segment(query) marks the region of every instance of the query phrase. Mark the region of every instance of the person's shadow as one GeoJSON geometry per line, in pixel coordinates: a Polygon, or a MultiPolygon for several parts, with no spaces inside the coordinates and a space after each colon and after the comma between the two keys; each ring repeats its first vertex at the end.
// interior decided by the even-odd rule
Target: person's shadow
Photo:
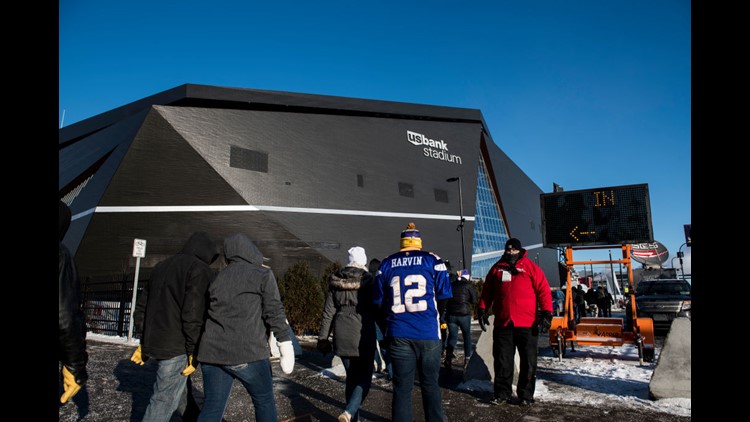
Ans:
{"type": "MultiPolygon", "coordinates": [[[[156,361],[148,361],[142,366],[135,364],[128,359],[121,359],[113,372],[119,383],[117,390],[132,393],[132,403],[130,420],[134,422],[142,420],[152,395],[158,367],[156,361]]],[[[202,397],[195,397],[191,376],[187,380],[186,394],[181,398],[180,405],[172,416],[170,421],[195,422],[200,412],[200,408],[196,400],[202,397]]]]}
{"type": "Polygon", "coordinates": [[[127,359],[120,359],[114,370],[114,374],[119,383],[117,390],[131,393],[132,397],[132,403],[130,416],[130,420],[134,422],[142,420],[151,397],[153,393],[153,386],[156,378],[157,362],[147,362],[142,366],[136,364],[127,359]]]}
{"type": "MultiPolygon", "coordinates": [[[[78,415],[78,421],[83,420],[89,413],[89,406],[90,402],[88,390],[86,384],[84,384],[79,392],[75,395],[68,401],[72,402],[76,406],[78,415]]],[[[58,398],[63,395],[64,390],[63,383],[60,381],[58,391],[58,398]]],[[[60,408],[67,405],[70,403],[63,404],[58,402],[60,408]]]]}

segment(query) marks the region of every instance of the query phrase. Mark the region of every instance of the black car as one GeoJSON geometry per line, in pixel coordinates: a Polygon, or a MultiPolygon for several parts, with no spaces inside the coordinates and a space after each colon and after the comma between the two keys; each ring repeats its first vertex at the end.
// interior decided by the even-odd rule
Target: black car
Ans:
{"type": "MultiPolygon", "coordinates": [[[[655,332],[662,333],[668,331],[674,319],[678,317],[691,317],[691,285],[684,279],[653,279],[640,281],[636,287],[635,296],[637,317],[652,317],[655,332]]],[[[626,311],[630,312],[630,307],[626,305],[626,311]]]]}

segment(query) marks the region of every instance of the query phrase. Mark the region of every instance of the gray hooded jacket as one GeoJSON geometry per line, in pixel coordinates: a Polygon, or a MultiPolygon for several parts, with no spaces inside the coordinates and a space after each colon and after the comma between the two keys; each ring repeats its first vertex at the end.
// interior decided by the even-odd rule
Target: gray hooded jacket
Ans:
{"type": "Polygon", "coordinates": [[[270,358],[268,342],[267,328],[273,332],[278,342],[291,341],[291,335],[275,277],[271,269],[262,266],[262,254],[252,241],[244,234],[239,233],[228,236],[224,242],[224,253],[228,266],[221,271],[208,287],[209,300],[208,317],[198,351],[198,361],[218,365],[235,365],[270,358]]]}

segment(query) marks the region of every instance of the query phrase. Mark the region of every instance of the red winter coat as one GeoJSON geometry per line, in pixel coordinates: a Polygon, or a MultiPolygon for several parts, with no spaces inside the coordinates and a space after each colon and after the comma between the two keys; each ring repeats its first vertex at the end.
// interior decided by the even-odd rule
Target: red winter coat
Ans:
{"type": "Polygon", "coordinates": [[[510,265],[502,258],[492,266],[485,279],[478,308],[483,310],[491,306],[495,317],[494,326],[507,326],[512,320],[515,327],[524,328],[532,327],[536,318],[537,308],[552,312],[552,300],[551,291],[546,277],[540,267],[527,257],[527,252],[524,248],[520,253],[522,255],[515,264],[518,274],[514,276],[509,273],[511,281],[502,281],[502,274],[507,271],[510,265]]]}

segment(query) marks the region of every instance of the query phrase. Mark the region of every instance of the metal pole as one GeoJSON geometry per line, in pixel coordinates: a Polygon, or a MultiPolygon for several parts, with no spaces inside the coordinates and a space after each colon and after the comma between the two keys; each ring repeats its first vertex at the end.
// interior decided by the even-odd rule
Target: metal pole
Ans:
{"type": "Polygon", "coordinates": [[[687,243],[683,243],[678,249],[677,257],[679,257],[680,267],[681,267],[682,278],[684,281],[685,277],[684,271],[683,258],[684,254],[681,251],[681,249],[684,245],[685,247],[687,243]]]}
{"type": "MultiPolygon", "coordinates": [[[[458,178],[459,193],[460,215],[460,224],[459,226],[461,234],[462,259],[462,269],[466,269],[465,249],[464,240],[464,221],[462,201],[462,196],[461,181],[459,176],[458,178]]],[[[684,274],[683,277],[684,279],[684,274]]]]}
{"type": "Polygon", "coordinates": [[[462,194],[461,181],[460,177],[453,177],[445,180],[448,182],[458,182],[459,190],[458,188],[459,194],[460,220],[457,230],[460,230],[461,234],[462,263],[462,269],[466,269],[465,249],[463,228],[465,220],[463,214],[463,207],[462,194]]]}
{"type": "Polygon", "coordinates": [[[139,275],[140,260],[140,256],[137,258],[135,274],[131,303],[129,323],[127,342],[132,342],[132,337],[134,321],[134,313],[135,305],[137,298],[137,291],[139,275]]]}

